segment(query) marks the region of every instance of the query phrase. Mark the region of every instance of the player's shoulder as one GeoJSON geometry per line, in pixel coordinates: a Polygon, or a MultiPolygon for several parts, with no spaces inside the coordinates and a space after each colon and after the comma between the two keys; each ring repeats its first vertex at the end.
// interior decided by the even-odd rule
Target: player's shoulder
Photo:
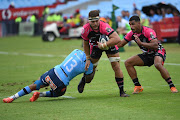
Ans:
{"type": "Polygon", "coordinates": [[[90,30],[90,24],[89,23],[85,23],[87,24],[83,25],[83,27],[81,31],[81,35],[86,36],[87,36],[90,30]]]}
{"type": "Polygon", "coordinates": [[[71,52],[75,52],[78,53],[79,51],[79,53],[83,52],[83,51],[79,49],[75,49],[71,52]]]}
{"type": "Polygon", "coordinates": [[[88,21],[87,23],[83,25],[83,28],[86,29],[90,28],[90,25],[88,21]]]}
{"type": "Polygon", "coordinates": [[[110,27],[108,23],[105,22],[100,20],[100,26],[105,27],[109,26],[110,27]]]}
{"type": "Polygon", "coordinates": [[[151,28],[146,26],[143,26],[143,32],[147,33],[150,32],[155,31],[151,28]]]}
{"type": "Polygon", "coordinates": [[[103,35],[104,34],[106,33],[107,35],[113,32],[114,31],[110,26],[109,24],[104,22],[105,21],[100,21],[100,31],[103,35]]]}
{"type": "Polygon", "coordinates": [[[156,38],[156,34],[154,30],[151,28],[144,26],[143,30],[144,30],[143,34],[144,32],[144,36],[145,36],[152,39],[156,38]]]}
{"type": "Polygon", "coordinates": [[[132,30],[131,30],[125,35],[128,36],[126,35],[131,36],[133,35],[133,34],[132,30]]]}

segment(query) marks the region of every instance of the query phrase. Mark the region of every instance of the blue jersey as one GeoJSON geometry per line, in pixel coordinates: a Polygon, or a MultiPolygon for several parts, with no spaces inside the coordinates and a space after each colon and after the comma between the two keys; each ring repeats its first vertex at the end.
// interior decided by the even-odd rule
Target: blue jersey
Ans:
{"type": "Polygon", "coordinates": [[[70,84],[68,83],[76,76],[82,73],[89,74],[91,74],[93,71],[93,65],[91,62],[89,67],[88,70],[89,71],[85,71],[86,58],[86,54],[83,51],[76,49],[70,53],[65,59],[62,63],[54,67],[57,73],[56,73],[58,76],[66,86],[70,84]]]}

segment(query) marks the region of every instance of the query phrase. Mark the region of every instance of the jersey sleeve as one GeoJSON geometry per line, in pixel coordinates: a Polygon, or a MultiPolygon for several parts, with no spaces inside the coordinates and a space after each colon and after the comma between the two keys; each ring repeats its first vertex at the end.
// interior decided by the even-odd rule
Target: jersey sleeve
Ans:
{"type": "Polygon", "coordinates": [[[145,34],[149,41],[151,41],[151,40],[156,38],[157,37],[155,31],[154,30],[149,28],[148,31],[147,29],[145,34]]]}
{"type": "Polygon", "coordinates": [[[81,32],[81,37],[86,41],[90,40],[89,39],[88,36],[89,32],[87,31],[89,31],[87,27],[86,28],[86,24],[85,24],[82,29],[81,32]]]}
{"type": "Polygon", "coordinates": [[[100,31],[101,33],[106,35],[109,36],[114,32],[114,29],[111,28],[110,25],[104,22],[100,21],[100,31]]]}
{"type": "Polygon", "coordinates": [[[131,31],[129,32],[128,32],[124,38],[124,40],[126,40],[128,42],[132,40],[132,38],[133,32],[131,31]]]}

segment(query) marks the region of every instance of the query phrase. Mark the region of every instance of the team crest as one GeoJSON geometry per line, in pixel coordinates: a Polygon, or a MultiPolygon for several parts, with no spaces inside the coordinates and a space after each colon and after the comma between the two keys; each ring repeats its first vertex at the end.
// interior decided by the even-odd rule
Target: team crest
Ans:
{"type": "Polygon", "coordinates": [[[150,36],[150,38],[152,39],[156,38],[155,37],[151,31],[150,36]]]}
{"type": "Polygon", "coordinates": [[[111,28],[106,27],[106,30],[108,33],[111,32],[111,28]]]}

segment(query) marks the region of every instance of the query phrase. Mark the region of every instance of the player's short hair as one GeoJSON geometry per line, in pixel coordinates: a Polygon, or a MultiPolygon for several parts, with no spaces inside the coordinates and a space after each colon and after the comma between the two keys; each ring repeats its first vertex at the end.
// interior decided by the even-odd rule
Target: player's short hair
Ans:
{"type": "Polygon", "coordinates": [[[139,16],[135,16],[137,15],[133,16],[128,20],[131,21],[135,20],[137,22],[141,21],[140,20],[139,16]]]}
{"type": "Polygon", "coordinates": [[[93,10],[89,12],[89,20],[91,21],[100,19],[99,18],[99,10],[93,10]]]}

